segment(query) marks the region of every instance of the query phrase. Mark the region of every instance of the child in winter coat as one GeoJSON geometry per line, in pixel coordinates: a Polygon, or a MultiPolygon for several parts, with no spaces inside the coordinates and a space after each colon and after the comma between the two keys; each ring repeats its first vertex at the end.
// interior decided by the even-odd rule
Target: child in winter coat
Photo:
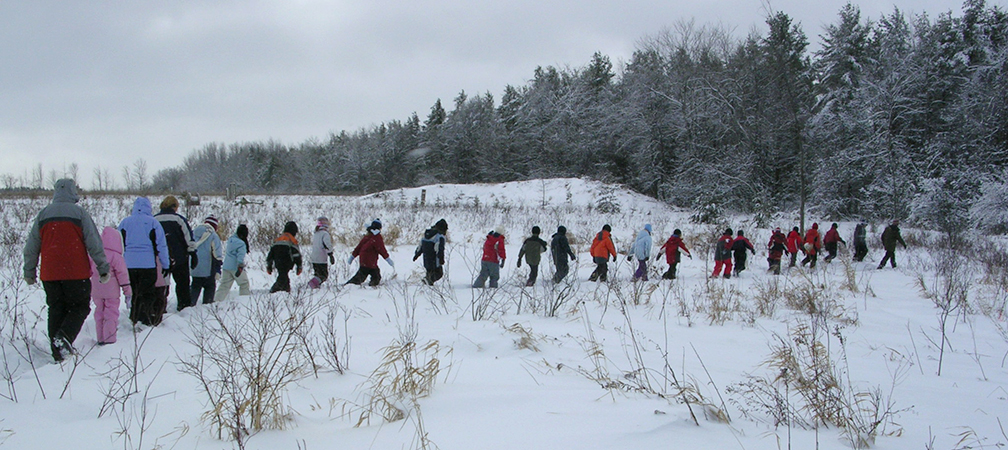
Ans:
{"type": "Polygon", "coordinates": [[[868,252],[867,241],[867,224],[863,223],[859,223],[855,228],[853,240],[853,243],[855,250],[853,257],[853,261],[860,262],[866,257],[868,252]]]}
{"type": "Polygon", "coordinates": [[[125,297],[127,305],[131,303],[132,292],[127,268],[122,254],[123,250],[122,236],[115,227],[104,227],[101,236],[107,262],[110,266],[110,280],[106,283],[100,283],[100,277],[95,262],[91,259],[91,299],[95,306],[94,317],[98,344],[103,345],[116,342],[119,314],[120,290],[125,297]]]}
{"type": "Polygon", "coordinates": [[[790,262],[789,267],[794,267],[796,264],[797,256],[799,251],[804,252],[802,237],[799,230],[799,227],[795,226],[788,234],[786,240],[787,251],[790,255],[790,262]]]}
{"type": "Polygon", "coordinates": [[[424,235],[414,254],[413,260],[415,261],[422,256],[425,270],[424,282],[429,285],[432,285],[443,276],[443,268],[445,261],[445,256],[446,236],[448,225],[444,219],[440,219],[433,227],[425,231],[424,235]]]}
{"type": "Polygon", "coordinates": [[[193,229],[194,246],[197,264],[192,268],[191,274],[192,278],[191,285],[191,299],[193,306],[198,303],[201,291],[203,292],[203,304],[210,304],[214,303],[217,276],[221,274],[221,266],[224,254],[223,245],[217,233],[218,225],[218,220],[215,216],[211,215],[205,219],[204,223],[193,229]]]}
{"type": "Polygon", "coordinates": [[[375,219],[367,229],[367,233],[360,241],[353,251],[348,263],[352,263],[353,259],[358,256],[360,257],[358,272],[346,283],[360,285],[370,276],[369,286],[377,286],[381,279],[381,274],[378,265],[378,257],[382,256],[388,265],[394,268],[394,264],[390,259],[381,234],[382,223],[379,219],[375,219]]]}
{"type": "Polygon", "coordinates": [[[506,258],[505,241],[502,227],[497,227],[496,229],[489,232],[486,238],[483,248],[483,254],[481,260],[481,269],[479,274],[473,284],[473,288],[483,288],[486,281],[489,277],[489,288],[498,288],[498,281],[500,274],[500,268],[504,267],[504,262],[506,258]]]}
{"type": "Polygon", "coordinates": [[[749,240],[744,236],[744,232],[741,229],[737,231],[737,235],[732,244],[732,248],[734,259],[735,275],[737,276],[746,269],[746,261],[747,259],[746,250],[750,250],[754,256],[755,254],[755,249],[749,240]]]}
{"type": "Polygon", "coordinates": [[[685,252],[692,260],[692,255],[684,243],[681,237],[681,230],[675,229],[673,233],[665,243],[659,248],[659,254],[656,258],[656,261],[662,258],[660,252],[664,249],[666,261],[669,266],[668,270],[662,275],[663,279],[671,280],[676,278],[677,266],[681,259],[681,254],[680,249],[685,252]]]}
{"type": "Polygon", "coordinates": [[[789,251],[786,244],[786,238],[779,227],[774,230],[774,231],[767,245],[769,255],[768,256],[769,269],[772,270],[775,275],[779,275],[781,270],[781,260],[784,253],[789,251]]]}
{"type": "Polygon", "coordinates": [[[296,266],[296,275],[302,275],[302,258],[296,236],[298,232],[297,223],[290,221],[285,224],[283,232],[273,243],[267,256],[267,274],[271,274],[275,265],[277,272],[277,279],[270,289],[270,293],[282,291],[290,292],[290,286],[289,271],[296,266]]]}
{"type": "Polygon", "coordinates": [[[616,262],[616,253],[614,244],[611,238],[611,227],[607,223],[595,237],[590,248],[590,253],[596,265],[596,269],[590,276],[589,281],[599,281],[603,282],[607,281],[608,265],[609,258],[611,257],[613,262],[616,262]]]}
{"type": "Polygon", "coordinates": [[[329,275],[328,264],[334,264],[333,246],[331,234],[329,232],[329,227],[330,223],[327,217],[322,216],[318,218],[314,233],[312,239],[312,251],[310,261],[312,265],[314,273],[314,277],[309,281],[309,286],[313,289],[319,288],[321,284],[327,280],[329,275]]]}
{"type": "Polygon", "coordinates": [[[731,228],[727,228],[720,238],[716,242],[714,248],[714,253],[715,263],[714,270],[711,277],[716,278],[720,275],[723,268],[723,275],[726,279],[731,277],[732,269],[732,247],[734,240],[732,236],[733,232],[731,228]]]}
{"type": "Polygon", "coordinates": [[[824,246],[828,254],[824,259],[827,264],[837,256],[838,247],[838,243],[847,244],[840,236],[837,223],[832,223],[831,228],[827,232],[823,239],[824,246]]]}
{"type": "Polygon", "coordinates": [[[907,246],[901,235],[899,227],[899,221],[893,221],[890,225],[885,228],[881,236],[882,243],[886,253],[883,258],[878,267],[881,271],[888,260],[891,264],[891,268],[896,268],[895,254],[896,244],[900,243],[906,250],[907,246]]]}
{"type": "Polygon", "coordinates": [[[250,286],[244,260],[249,248],[247,239],[249,231],[245,224],[240,224],[233,235],[226,242],[220,283],[215,294],[216,301],[222,301],[226,299],[233,284],[237,281],[239,288],[239,295],[246,296],[250,295],[250,286]]]}
{"type": "Polygon", "coordinates": [[[638,265],[632,279],[635,282],[639,280],[648,281],[647,264],[650,258],[650,252],[653,245],[653,240],[651,235],[652,229],[651,224],[646,224],[642,230],[638,234],[632,246],[628,255],[628,260],[637,259],[638,265]]]}
{"type": "Polygon", "coordinates": [[[822,247],[822,243],[821,236],[818,229],[818,223],[813,223],[812,227],[806,233],[804,240],[804,249],[806,253],[806,258],[803,259],[801,263],[802,266],[809,264],[811,268],[815,268],[819,251],[822,247]]]}
{"type": "Polygon", "coordinates": [[[525,286],[533,286],[537,280],[538,272],[538,267],[541,260],[541,254],[547,250],[547,243],[539,237],[541,230],[539,226],[534,226],[531,231],[533,235],[526,239],[523,243],[518,256],[517,267],[521,267],[522,256],[524,256],[530,268],[530,273],[525,286]]]}
{"type": "Polygon", "coordinates": [[[557,231],[551,238],[550,249],[555,267],[555,273],[553,279],[553,283],[558,283],[564,279],[569,272],[568,257],[572,260],[576,260],[576,257],[571,248],[566,234],[567,230],[565,226],[558,226],[557,231]]]}

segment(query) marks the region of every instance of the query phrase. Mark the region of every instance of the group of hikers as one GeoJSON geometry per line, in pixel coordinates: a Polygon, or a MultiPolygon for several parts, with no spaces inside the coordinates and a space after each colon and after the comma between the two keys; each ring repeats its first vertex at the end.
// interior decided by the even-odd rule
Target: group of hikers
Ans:
{"type": "MultiPolygon", "coordinates": [[[[100,233],[89,214],[80,206],[76,185],[73,179],[60,179],[54,186],[53,201],[39,212],[28,235],[24,250],[24,280],[30,285],[41,279],[48,308],[48,332],[53,358],[59,362],[74,351],[72,345],[93,305],[98,345],[115,343],[119,317],[120,294],[124,297],[132,324],[158,325],[166,313],[170,282],[174,281],[178,312],[197,303],[201,295],[204,305],[225,299],[236,282],[241,295],[251,295],[246,269],[249,228],[241,223],[224,243],[218,235],[219,219],[212,214],[194,228],[178,211],[179,201],[171,194],[163,199],[155,215],[151,201],[145,197],[136,198],[130,215],[116,227],[104,227],[100,233]]],[[[825,246],[827,263],[837,256],[838,244],[845,244],[835,225],[821,238],[816,223],[802,236],[797,226],[786,236],[777,227],[767,245],[770,270],[779,275],[782,256],[789,253],[792,267],[800,251],[806,255],[800,264],[815,267],[819,250],[825,246]]],[[[527,263],[529,270],[526,286],[536,285],[542,254],[549,250],[555,267],[552,283],[560,283],[569,273],[569,262],[576,260],[564,226],[559,226],[548,243],[540,237],[541,229],[535,225],[520,247],[517,266],[527,263]]],[[[301,276],[303,263],[298,238],[298,223],[289,220],[266,254],[266,273],[277,276],[269,292],[291,291],[290,270],[301,276]]],[[[382,221],[374,219],[346,262],[360,261],[358,271],[345,283],[378,285],[382,278],[378,263],[380,257],[394,269],[381,233],[382,221]]],[[[746,269],[746,252],[757,253],[743,231],[728,228],[715,244],[713,277],[737,275],[746,269]]],[[[425,231],[412,260],[422,259],[425,284],[432,285],[444,276],[448,224],[443,218],[425,231]]],[[[329,218],[317,217],[309,259],[314,273],[307,286],[315,290],[330,277],[328,266],[335,263],[329,218]]],[[[506,256],[504,230],[499,227],[487,234],[483,247],[480,270],[472,288],[497,287],[506,256]]],[[[596,266],[588,280],[604,282],[608,279],[608,262],[616,262],[618,254],[611,236],[612,229],[607,223],[593,238],[589,252],[596,266]]],[[[648,267],[653,243],[650,223],[638,232],[625,257],[638,263],[632,279],[648,281],[648,267]]],[[[662,279],[675,279],[682,253],[693,259],[677,228],[659,249],[658,260],[663,252],[669,266],[662,279]]],[[[906,246],[895,221],[881,234],[886,254],[878,268],[889,262],[894,268],[896,243],[906,246]]],[[[867,255],[866,224],[857,225],[854,235],[854,261],[861,261],[867,255]]]]}

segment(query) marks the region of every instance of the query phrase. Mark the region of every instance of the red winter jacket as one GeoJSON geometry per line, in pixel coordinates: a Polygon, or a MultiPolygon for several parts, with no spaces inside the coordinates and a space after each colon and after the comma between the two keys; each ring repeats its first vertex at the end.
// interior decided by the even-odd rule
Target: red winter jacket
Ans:
{"type": "Polygon", "coordinates": [[[801,234],[797,231],[793,230],[788,233],[787,239],[787,249],[790,254],[797,254],[797,253],[801,247],[802,241],[801,234]]]}
{"type": "Polygon", "coordinates": [[[680,248],[688,254],[691,254],[680,237],[676,235],[672,235],[662,246],[659,250],[664,249],[666,257],[667,264],[679,263],[679,254],[678,250],[680,248]]]}
{"type": "Polygon", "coordinates": [[[487,237],[483,247],[483,252],[482,261],[498,264],[502,263],[506,259],[505,242],[504,236],[495,232],[490,232],[487,237]]]}
{"type": "Polygon", "coordinates": [[[828,244],[831,243],[835,243],[844,242],[840,236],[837,228],[832,228],[827,231],[823,239],[823,242],[828,244]]]}
{"type": "Polygon", "coordinates": [[[780,260],[782,257],[786,249],[786,244],[785,246],[786,239],[782,232],[774,232],[771,237],[767,247],[769,251],[769,258],[775,260],[780,260]]]}
{"type": "Polygon", "coordinates": [[[23,253],[24,259],[24,277],[34,279],[41,258],[39,279],[43,281],[84,280],[91,278],[91,262],[89,258],[93,259],[100,274],[108,274],[110,267],[106,259],[100,235],[90,215],[76,204],[79,198],[73,180],[61,179],[55,184],[53,201],[39,212],[27,237],[23,253]]]}
{"type": "Polygon", "coordinates": [[[805,244],[812,244],[810,245],[806,245],[806,252],[810,254],[815,254],[822,246],[821,236],[818,230],[818,224],[813,224],[812,228],[808,230],[805,236],[804,241],[805,244]]]}
{"type": "Polygon", "coordinates": [[[372,234],[369,229],[368,234],[364,236],[352,252],[352,256],[359,256],[359,263],[361,267],[372,268],[377,268],[379,255],[385,258],[389,257],[381,234],[372,234]]]}

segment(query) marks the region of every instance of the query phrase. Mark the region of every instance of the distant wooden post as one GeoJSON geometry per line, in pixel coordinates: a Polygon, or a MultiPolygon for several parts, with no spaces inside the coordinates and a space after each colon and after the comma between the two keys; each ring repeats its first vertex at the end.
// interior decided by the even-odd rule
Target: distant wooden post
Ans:
{"type": "Polygon", "coordinates": [[[426,196],[426,189],[422,189],[421,192],[420,206],[425,206],[426,196]]]}

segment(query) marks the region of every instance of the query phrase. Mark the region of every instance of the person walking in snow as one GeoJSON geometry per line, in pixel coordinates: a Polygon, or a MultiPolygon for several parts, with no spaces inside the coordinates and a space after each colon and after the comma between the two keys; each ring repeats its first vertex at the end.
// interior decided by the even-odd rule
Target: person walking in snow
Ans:
{"type": "Polygon", "coordinates": [[[312,250],[310,258],[314,274],[313,278],[309,282],[309,286],[313,289],[319,288],[321,284],[327,280],[329,276],[328,264],[335,264],[332,237],[329,231],[330,223],[328,217],[322,216],[318,218],[314,233],[312,237],[312,250]]]}
{"type": "Polygon", "coordinates": [[[611,229],[610,225],[606,224],[599,233],[597,233],[590,247],[590,253],[596,265],[596,269],[590,276],[589,281],[599,281],[603,282],[607,281],[608,267],[607,267],[610,256],[612,261],[616,263],[616,254],[615,246],[611,238],[611,229]]]}
{"type": "Polygon", "coordinates": [[[131,322],[152,326],[160,324],[167,307],[166,301],[159,300],[156,285],[158,276],[170,266],[169,253],[162,224],[153,217],[152,204],[146,197],[140,197],[135,200],[131,215],[122,220],[118,228],[123,237],[124,247],[123,257],[127,265],[133,298],[130,313],[131,322]]]}
{"type": "Polygon", "coordinates": [[[249,250],[248,239],[249,230],[246,224],[239,224],[235,232],[225,243],[224,258],[222,264],[221,279],[214,296],[215,301],[224,301],[228,296],[233,284],[237,281],[239,288],[239,295],[246,296],[251,294],[248,276],[245,270],[245,258],[249,250]]]}
{"type": "Polygon", "coordinates": [[[809,268],[815,268],[819,251],[822,247],[822,239],[818,228],[818,223],[813,223],[812,227],[807,231],[804,240],[804,248],[806,256],[801,263],[802,267],[809,263],[809,268]]]}
{"type": "Polygon", "coordinates": [[[271,246],[266,258],[267,268],[267,274],[271,275],[275,266],[277,273],[277,279],[270,289],[270,293],[279,292],[290,292],[291,288],[290,284],[289,271],[296,267],[296,275],[302,275],[302,256],[299,249],[299,244],[297,239],[298,227],[294,221],[288,221],[285,225],[282,234],[276,238],[271,246]]]}
{"type": "Polygon", "coordinates": [[[853,261],[860,262],[864,260],[868,253],[867,240],[867,224],[862,222],[855,226],[853,241],[854,250],[853,261]]]}
{"type": "Polygon", "coordinates": [[[175,284],[175,290],[177,301],[177,310],[180,311],[192,305],[190,279],[190,270],[196,266],[197,260],[194,252],[195,248],[191,228],[186,218],[178,213],[179,203],[175,196],[169,195],[160,203],[160,212],[154,216],[161,224],[164,231],[169,254],[170,263],[167,267],[175,284]]]}
{"type": "Polygon", "coordinates": [[[505,240],[502,227],[497,227],[496,229],[489,232],[483,246],[483,252],[481,260],[481,269],[479,274],[473,284],[473,288],[483,288],[489,277],[489,288],[497,288],[500,275],[500,269],[503,268],[506,257],[505,240]]]}
{"type": "Polygon", "coordinates": [[[628,260],[636,259],[638,263],[637,267],[632,279],[635,282],[639,280],[648,281],[648,268],[647,264],[650,258],[650,252],[653,245],[652,228],[650,224],[645,224],[644,228],[638,233],[633,244],[630,249],[628,256],[628,260]]]}
{"type": "Polygon", "coordinates": [[[415,261],[422,256],[423,258],[423,265],[425,270],[424,283],[428,285],[432,285],[438,280],[442,278],[444,273],[443,268],[445,260],[446,235],[448,227],[447,223],[444,219],[440,219],[435,225],[424,232],[424,235],[415,252],[413,259],[415,261]]]}
{"type": "Polygon", "coordinates": [[[567,230],[565,226],[558,226],[556,233],[551,236],[550,249],[555,268],[553,283],[559,283],[566,277],[569,272],[568,257],[572,261],[577,259],[571,248],[566,234],[567,230]]]}
{"type": "Polygon", "coordinates": [[[90,215],[77,204],[79,197],[74,179],[61,179],[55,182],[52,202],[38,213],[29,231],[23,251],[24,265],[22,274],[27,285],[36,284],[36,268],[46,295],[46,303],[48,307],[48,335],[53,359],[58,362],[74,352],[72,345],[90,311],[89,299],[91,291],[91,264],[88,258],[94,261],[99,277],[99,283],[108,283],[110,279],[110,267],[103,249],[102,240],[90,215]]]}
{"type": "Polygon", "coordinates": [[[95,262],[91,259],[91,299],[95,307],[93,315],[96,331],[96,337],[98,345],[104,345],[116,342],[119,317],[120,290],[125,297],[128,306],[131,301],[132,293],[128,271],[123,255],[123,247],[122,236],[116,228],[108,226],[103,229],[101,235],[105,256],[110,268],[110,279],[103,284],[95,262]]]}
{"type": "Polygon", "coordinates": [[[711,278],[717,278],[723,270],[723,277],[727,279],[731,277],[732,271],[732,247],[734,240],[732,236],[733,232],[731,228],[727,228],[721,236],[716,241],[714,247],[714,253],[715,265],[711,278]]]}
{"type": "Polygon", "coordinates": [[[893,268],[897,268],[895,256],[896,244],[900,243],[906,250],[907,246],[901,235],[898,220],[894,221],[883,230],[881,237],[882,243],[885,250],[885,254],[878,267],[881,271],[888,260],[893,268]]]}
{"type": "Polygon", "coordinates": [[[767,245],[768,251],[768,258],[769,268],[775,275],[779,275],[781,272],[781,260],[785,252],[789,252],[786,243],[786,238],[779,227],[774,229],[771,237],[767,245]]]}
{"type": "Polygon", "coordinates": [[[790,262],[789,267],[795,267],[799,250],[804,253],[802,238],[799,227],[795,226],[788,234],[786,238],[786,243],[787,251],[790,255],[790,262]]]}
{"type": "Polygon", "coordinates": [[[524,257],[530,269],[530,273],[526,285],[528,287],[534,286],[538,276],[538,267],[540,263],[542,253],[547,250],[547,243],[539,237],[541,230],[539,226],[534,226],[531,230],[532,235],[525,239],[519,252],[517,265],[520,269],[522,258],[524,257]]]}
{"type": "Polygon", "coordinates": [[[348,260],[348,264],[352,263],[353,259],[359,256],[360,258],[358,272],[345,284],[353,284],[360,285],[370,276],[369,286],[377,286],[381,279],[381,273],[378,264],[378,257],[382,256],[389,266],[394,268],[394,264],[391,260],[384,244],[383,238],[381,234],[382,224],[379,219],[375,219],[367,228],[366,233],[355,248],[348,260]]]}
{"type": "Polygon", "coordinates": [[[221,274],[222,261],[224,256],[224,248],[218,233],[218,220],[215,216],[211,215],[205,218],[204,223],[196,227],[193,231],[194,245],[197,264],[192,268],[191,295],[192,305],[197,304],[202,290],[204,304],[211,304],[215,301],[216,281],[221,274]]]}
{"type": "Polygon", "coordinates": [[[664,244],[659,249],[659,254],[656,258],[656,261],[662,257],[661,252],[663,249],[669,269],[662,275],[663,279],[671,280],[676,278],[677,267],[681,259],[681,254],[680,249],[685,252],[692,260],[692,255],[684,243],[681,237],[681,230],[675,229],[672,234],[664,244]]]}
{"type": "Polygon", "coordinates": [[[737,236],[732,243],[732,248],[734,259],[734,274],[737,276],[746,269],[747,256],[746,251],[750,251],[755,256],[755,250],[752,244],[744,235],[744,231],[740,229],[737,232],[737,236]]]}
{"type": "Polygon", "coordinates": [[[828,254],[823,260],[827,263],[831,262],[837,255],[838,249],[838,244],[843,243],[846,247],[846,243],[840,236],[837,223],[832,223],[830,230],[828,230],[823,239],[823,244],[828,254]]]}

